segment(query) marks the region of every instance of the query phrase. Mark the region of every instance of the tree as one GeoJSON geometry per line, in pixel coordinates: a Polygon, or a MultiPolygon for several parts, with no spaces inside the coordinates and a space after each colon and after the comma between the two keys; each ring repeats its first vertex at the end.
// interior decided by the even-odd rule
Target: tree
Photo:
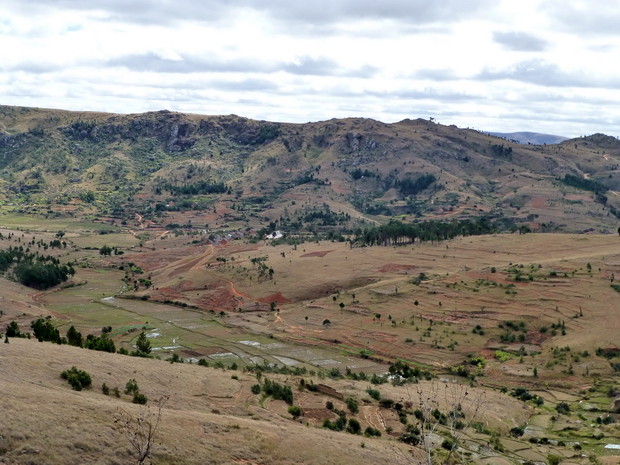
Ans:
{"type": "Polygon", "coordinates": [[[18,325],[15,321],[11,321],[7,327],[6,330],[6,337],[20,337],[22,336],[18,325]]]}
{"type": "Polygon", "coordinates": [[[73,325],[72,325],[67,332],[66,336],[68,344],[73,346],[82,347],[83,343],[83,339],[81,333],[77,331],[73,325]]]}
{"type": "Polygon", "coordinates": [[[65,232],[61,230],[57,232],[55,236],[59,239],[61,239],[63,236],[64,238],[65,232]]]}
{"type": "Polygon", "coordinates": [[[339,305],[341,309],[341,313],[342,312],[345,306],[346,305],[342,302],[341,301],[339,305]]]}
{"type": "Polygon", "coordinates": [[[161,420],[163,407],[168,400],[170,396],[163,396],[154,402],[154,408],[148,407],[142,407],[138,414],[134,416],[130,413],[121,409],[116,415],[114,422],[125,436],[136,453],[137,464],[140,465],[150,456],[154,442],[154,437],[161,420]]]}
{"type": "Polygon", "coordinates": [[[352,418],[348,420],[347,432],[351,433],[352,434],[360,434],[362,430],[361,426],[359,422],[359,421],[354,418],[352,418]]]}
{"type": "Polygon", "coordinates": [[[137,350],[140,355],[147,355],[152,351],[150,342],[147,338],[145,333],[143,332],[142,331],[138,338],[136,344],[137,350]]]}
{"type": "Polygon", "coordinates": [[[322,323],[324,327],[326,327],[330,325],[331,325],[331,323],[329,319],[324,319],[322,323]]]}
{"type": "Polygon", "coordinates": [[[113,251],[113,250],[110,246],[104,245],[99,249],[99,251],[100,255],[107,256],[111,255],[113,251]]]}

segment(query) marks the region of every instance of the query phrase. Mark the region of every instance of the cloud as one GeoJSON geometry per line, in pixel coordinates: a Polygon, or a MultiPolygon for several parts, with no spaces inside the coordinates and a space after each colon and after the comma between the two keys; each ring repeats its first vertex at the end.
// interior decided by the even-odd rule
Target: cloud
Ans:
{"type": "Polygon", "coordinates": [[[452,80],[459,79],[456,73],[453,70],[445,68],[447,69],[421,69],[415,72],[412,77],[419,79],[426,79],[436,81],[448,81],[452,80]]]}
{"type": "Polygon", "coordinates": [[[322,58],[315,59],[311,57],[306,56],[300,58],[296,63],[281,64],[276,67],[281,70],[293,74],[299,75],[322,76],[344,76],[351,77],[368,78],[375,74],[377,70],[374,66],[366,65],[357,69],[348,70],[341,67],[334,61],[330,59],[322,58]]]}
{"type": "Polygon", "coordinates": [[[536,52],[544,51],[547,47],[547,43],[546,41],[535,36],[524,32],[501,32],[497,31],[493,33],[493,40],[500,44],[506,49],[515,51],[536,52]]]}
{"type": "Polygon", "coordinates": [[[287,63],[283,62],[270,63],[251,59],[224,60],[218,59],[204,59],[187,56],[181,56],[177,59],[164,58],[154,53],[127,55],[109,60],[105,63],[107,66],[122,67],[132,71],[141,72],[190,73],[273,73],[281,71],[296,75],[313,76],[337,76],[369,78],[377,71],[374,67],[366,65],[356,69],[347,69],[340,66],[333,60],[325,58],[314,58],[306,56],[300,58],[294,62],[287,63]]]}
{"type": "Polygon", "coordinates": [[[56,0],[52,2],[45,0],[22,0],[19,6],[13,6],[24,11],[38,11],[43,15],[45,11],[64,10],[88,12],[102,19],[141,24],[168,24],[179,21],[215,22],[234,17],[242,10],[259,12],[270,18],[280,21],[297,23],[313,26],[365,19],[377,20],[386,19],[400,21],[410,24],[426,24],[438,22],[456,22],[468,17],[473,17],[493,4],[490,0],[443,0],[439,2],[430,2],[424,0],[316,0],[303,2],[286,0],[211,0],[119,0],[56,0]]]}
{"type": "Polygon", "coordinates": [[[486,81],[493,81],[506,79],[544,86],[551,87],[574,87],[593,88],[597,87],[612,88],[620,88],[620,83],[615,80],[608,80],[597,77],[589,76],[583,72],[566,72],[561,70],[557,65],[537,59],[534,59],[518,63],[511,67],[503,70],[493,70],[486,68],[473,78],[486,81]]]}
{"type": "Polygon", "coordinates": [[[11,65],[6,64],[0,64],[0,70],[11,72],[17,72],[21,71],[30,74],[42,74],[55,72],[61,70],[62,66],[58,64],[46,63],[40,62],[27,61],[11,65]]]}
{"type": "Polygon", "coordinates": [[[578,33],[582,33],[597,35],[608,34],[617,36],[620,32],[618,25],[620,22],[620,6],[615,2],[611,2],[607,0],[589,0],[586,2],[569,2],[565,0],[548,0],[541,5],[541,13],[549,17],[551,22],[562,29],[573,34],[578,33]]]}
{"type": "Polygon", "coordinates": [[[131,71],[144,72],[184,73],[203,73],[226,72],[235,73],[258,72],[268,72],[273,69],[256,60],[246,59],[241,59],[224,61],[216,59],[200,59],[187,56],[183,56],[178,59],[172,59],[164,58],[154,53],[126,55],[108,60],[104,65],[116,67],[123,67],[131,71]]]}

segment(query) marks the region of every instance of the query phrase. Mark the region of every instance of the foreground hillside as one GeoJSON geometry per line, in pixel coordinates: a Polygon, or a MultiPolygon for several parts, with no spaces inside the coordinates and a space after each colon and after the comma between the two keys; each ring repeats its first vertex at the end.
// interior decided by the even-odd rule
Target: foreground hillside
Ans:
{"type": "Polygon", "coordinates": [[[351,228],[397,216],[405,220],[420,218],[448,219],[487,216],[505,229],[523,226],[544,231],[615,231],[620,204],[619,190],[620,141],[600,134],[551,145],[522,145],[474,131],[420,119],[388,124],[366,119],[345,119],[303,124],[271,123],[234,116],[199,116],[164,111],[133,115],[119,115],[1,106],[0,111],[0,191],[4,200],[4,210],[43,216],[76,216],[103,215],[121,223],[141,218],[162,225],[175,224],[168,216],[177,211],[180,224],[212,227],[223,224],[260,226],[278,222],[286,231],[351,228]],[[579,185],[557,181],[568,174],[596,184],[579,185]],[[319,208],[323,217],[310,217],[319,208]]]}
{"type": "Polygon", "coordinates": [[[12,339],[9,345],[3,343],[0,358],[3,375],[0,379],[3,398],[0,408],[3,435],[0,439],[0,463],[88,464],[119,464],[134,463],[134,452],[114,421],[121,409],[136,417],[140,409],[122,392],[127,381],[134,378],[142,391],[153,402],[158,396],[169,395],[170,399],[164,407],[153,453],[153,462],[161,464],[305,463],[312,464],[347,463],[398,463],[398,454],[407,454],[402,448],[379,440],[367,440],[364,448],[360,447],[361,438],[346,434],[335,435],[325,430],[310,428],[292,420],[289,414],[278,415],[259,406],[258,397],[250,393],[250,386],[256,382],[256,378],[246,374],[184,364],[171,364],[156,360],[140,359],[23,339],[12,339]],[[76,392],[60,377],[60,373],[74,365],[92,375],[93,389],[76,392]],[[121,398],[102,395],[101,388],[102,383],[121,389],[121,398]],[[239,379],[230,379],[233,372],[239,379]]]}

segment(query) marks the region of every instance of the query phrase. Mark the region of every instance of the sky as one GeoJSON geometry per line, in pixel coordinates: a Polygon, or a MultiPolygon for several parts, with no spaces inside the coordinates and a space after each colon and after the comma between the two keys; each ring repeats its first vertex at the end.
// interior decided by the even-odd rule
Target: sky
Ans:
{"type": "Polygon", "coordinates": [[[620,2],[611,0],[136,0],[0,0],[0,104],[72,110],[136,113],[163,109],[208,115],[233,114],[261,120],[301,123],[348,117],[371,118],[389,123],[409,118],[434,118],[438,123],[498,132],[530,131],[573,137],[600,132],[618,137],[620,130],[620,2]]]}

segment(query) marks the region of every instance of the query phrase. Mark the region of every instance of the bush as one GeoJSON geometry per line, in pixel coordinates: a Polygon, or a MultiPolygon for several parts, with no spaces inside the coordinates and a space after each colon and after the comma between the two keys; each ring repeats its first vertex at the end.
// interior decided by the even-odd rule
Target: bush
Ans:
{"type": "Polygon", "coordinates": [[[147,396],[143,394],[138,391],[137,390],[134,394],[132,402],[136,404],[144,405],[146,404],[148,400],[147,396]]]}
{"type": "Polygon", "coordinates": [[[374,389],[368,388],[366,391],[370,397],[378,401],[379,401],[381,397],[379,391],[374,389]]]}
{"type": "Polygon", "coordinates": [[[346,399],[346,403],[348,410],[355,414],[359,412],[359,408],[357,403],[353,398],[349,397],[346,399]]]}
{"type": "Polygon", "coordinates": [[[102,393],[105,395],[109,395],[110,393],[110,388],[105,384],[107,383],[103,383],[102,386],[102,393]]]}
{"type": "Polygon", "coordinates": [[[139,388],[135,379],[130,379],[126,384],[125,390],[125,394],[127,394],[134,393],[134,394],[139,392],[139,388]]]}
{"type": "Polygon", "coordinates": [[[524,432],[524,429],[520,427],[514,427],[510,429],[509,434],[514,437],[519,437],[523,436],[524,432]]]}
{"type": "Polygon", "coordinates": [[[302,411],[300,407],[298,406],[290,406],[288,409],[288,413],[292,415],[294,419],[295,419],[301,416],[302,415],[302,411]]]}
{"type": "Polygon", "coordinates": [[[251,388],[251,392],[256,395],[260,393],[261,392],[261,388],[260,384],[253,384],[251,388]]]}
{"type": "Polygon", "coordinates": [[[85,388],[90,388],[92,384],[92,380],[89,374],[82,370],[78,370],[74,365],[70,370],[66,370],[61,373],[61,378],[66,380],[71,385],[74,390],[79,391],[85,388]]]}
{"type": "Polygon", "coordinates": [[[287,404],[292,405],[293,403],[293,394],[291,389],[289,386],[281,385],[277,382],[273,382],[266,378],[264,384],[262,388],[266,395],[271,396],[277,400],[284,400],[287,404]]]}
{"type": "Polygon", "coordinates": [[[570,406],[565,402],[559,402],[555,407],[556,411],[561,414],[564,414],[569,415],[570,413],[570,406]]]}
{"type": "Polygon", "coordinates": [[[361,432],[361,426],[358,420],[352,418],[348,420],[347,432],[351,433],[352,434],[360,434],[361,432]]]}
{"type": "Polygon", "coordinates": [[[448,439],[444,439],[441,445],[441,447],[449,451],[453,450],[456,446],[456,442],[448,439]]]}

